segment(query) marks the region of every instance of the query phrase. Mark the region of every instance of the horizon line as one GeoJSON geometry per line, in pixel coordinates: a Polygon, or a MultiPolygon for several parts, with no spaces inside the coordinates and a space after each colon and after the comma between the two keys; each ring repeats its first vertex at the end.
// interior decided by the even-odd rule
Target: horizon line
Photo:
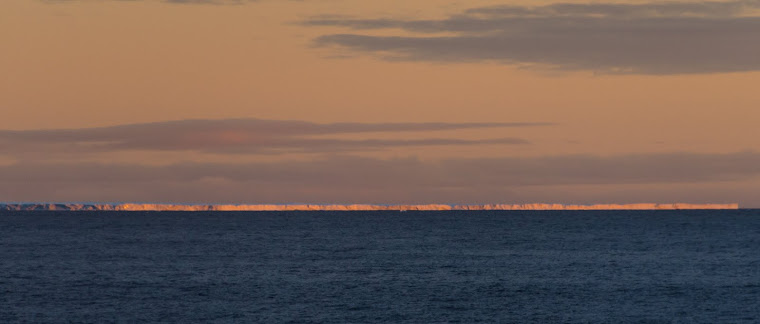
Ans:
{"type": "Polygon", "coordinates": [[[731,210],[740,209],[739,203],[647,203],[609,204],[568,204],[546,203],[509,204],[494,203],[490,204],[307,204],[303,203],[281,204],[225,204],[179,203],[96,203],[67,202],[63,203],[39,202],[0,202],[0,211],[439,211],[452,210],[456,211],[489,210],[624,210],[731,210]]]}

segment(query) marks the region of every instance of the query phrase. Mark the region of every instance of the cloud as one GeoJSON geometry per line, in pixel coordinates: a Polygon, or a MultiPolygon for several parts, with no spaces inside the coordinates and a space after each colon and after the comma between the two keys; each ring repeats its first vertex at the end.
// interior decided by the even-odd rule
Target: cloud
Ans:
{"type": "Polygon", "coordinates": [[[340,123],[322,124],[299,121],[248,119],[230,119],[226,120],[185,120],[78,129],[30,130],[16,131],[0,130],[0,149],[6,154],[25,152],[47,152],[92,153],[131,150],[172,151],[195,151],[211,153],[266,154],[290,152],[330,153],[352,151],[365,151],[406,146],[504,144],[529,144],[526,140],[513,137],[476,140],[446,138],[382,139],[352,139],[323,137],[364,133],[424,132],[494,127],[530,127],[551,125],[546,123],[340,123]]]}
{"type": "MultiPolygon", "coordinates": [[[[748,183],[759,189],[760,153],[744,152],[728,154],[706,154],[686,153],[626,155],[609,157],[578,155],[522,158],[460,159],[424,161],[413,158],[397,159],[378,159],[336,155],[321,159],[249,163],[181,163],[165,166],[91,163],[81,164],[24,163],[0,167],[0,196],[7,200],[25,201],[117,201],[279,203],[294,202],[327,203],[408,203],[449,202],[456,203],[560,201],[573,202],[630,202],[631,197],[611,194],[617,190],[625,192],[631,188],[656,188],[656,195],[641,190],[636,198],[657,202],[667,202],[673,197],[689,197],[689,192],[698,192],[701,197],[718,197],[729,202],[721,183],[748,183]],[[579,199],[584,188],[597,188],[596,195],[608,199],[604,201],[594,201],[594,195],[579,199]],[[578,199],[566,201],[571,196],[578,199]]],[[[743,197],[743,204],[760,204],[749,190],[743,197]]]]}
{"type": "Polygon", "coordinates": [[[315,40],[316,46],[336,46],[359,52],[375,53],[386,59],[455,62],[488,62],[569,70],[591,70],[602,73],[669,74],[736,72],[760,70],[760,18],[756,15],[760,7],[760,0],[745,0],[724,2],[676,2],[632,4],[604,3],[559,3],[542,6],[495,6],[470,9],[443,19],[433,20],[331,18],[316,18],[302,22],[309,26],[338,26],[366,32],[323,35],[315,40]],[[404,30],[396,35],[384,36],[372,35],[367,32],[375,29],[404,30]],[[442,37],[433,33],[446,33],[442,37]]]}
{"type": "MultiPolygon", "coordinates": [[[[257,0],[110,0],[116,2],[129,2],[150,1],[167,3],[176,4],[196,4],[219,5],[240,5],[244,4],[259,1],[257,0]]],[[[57,3],[78,2],[85,1],[83,0],[40,0],[48,3],[57,3]]]]}
{"type": "Polygon", "coordinates": [[[256,1],[257,0],[164,0],[164,2],[178,4],[244,4],[244,3],[256,1]]]}

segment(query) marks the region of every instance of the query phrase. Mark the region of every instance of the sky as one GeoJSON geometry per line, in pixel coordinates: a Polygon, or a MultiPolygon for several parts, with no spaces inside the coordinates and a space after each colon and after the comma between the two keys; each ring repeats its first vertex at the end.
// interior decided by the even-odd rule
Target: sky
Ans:
{"type": "Polygon", "coordinates": [[[451,204],[512,203],[734,203],[760,209],[760,0],[655,2],[640,1],[362,0],[2,0],[0,10],[0,202],[304,203],[451,204]]]}

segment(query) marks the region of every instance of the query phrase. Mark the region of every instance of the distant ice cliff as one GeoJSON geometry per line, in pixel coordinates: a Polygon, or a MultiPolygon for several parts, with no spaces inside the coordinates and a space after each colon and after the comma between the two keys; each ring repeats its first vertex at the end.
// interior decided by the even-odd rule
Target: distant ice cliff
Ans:
{"type": "Polygon", "coordinates": [[[384,210],[397,211],[424,211],[447,210],[673,210],[696,209],[739,209],[738,204],[688,204],[684,203],[662,204],[647,203],[633,204],[564,205],[560,204],[495,204],[473,205],[452,205],[438,204],[416,205],[387,205],[353,204],[345,205],[335,204],[327,205],[305,204],[289,204],[285,205],[267,204],[208,204],[204,205],[184,204],[148,204],[128,203],[106,204],[54,203],[0,203],[0,211],[380,211],[384,210]]]}

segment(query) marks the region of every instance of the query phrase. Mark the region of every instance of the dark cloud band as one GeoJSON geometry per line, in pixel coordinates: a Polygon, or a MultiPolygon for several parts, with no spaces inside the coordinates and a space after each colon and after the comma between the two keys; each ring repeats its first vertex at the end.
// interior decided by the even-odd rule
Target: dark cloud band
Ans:
{"type": "Polygon", "coordinates": [[[760,6],[759,0],[725,2],[686,2],[627,4],[598,3],[594,4],[575,4],[565,3],[536,7],[504,6],[476,8],[439,20],[369,19],[315,19],[304,21],[305,26],[339,26],[357,30],[380,29],[403,29],[406,33],[393,36],[381,36],[358,33],[324,35],[314,41],[319,46],[337,46],[360,52],[376,53],[386,59],[456,62],[493,62],[569,70],[591,70],[603,73],[669,74],[760,71],[760,17],[753,15],[760,6]],[[448,36],[435,36],[430,33],[454,33],[448,36]]]}
{"type": "MultiPolygon", "coordinates": [[[[536,201],[571,196],[585,186],[600,186],[618,190],[624,187],[654,185],[659,195],[663,192],[670,196],[641,195],[645,200],[666,201],[674,197],[688,197],[690,192],[709,197],[722,197],[720,183],[749,183],[760,189],[757,179],[760,174],[760,154],[753,152],[727,154],[701,154],[689,153],[628,155],[607,157],[595,156],[560,156],[527,158],[455,159],[439,161],[423,161],[412,158],[391,160],[340,156],[311,160],[247,163],[182,163],[164,166],[151,166],[128,164],[71,163],[27,163],[0,167],[0,194],[7,200],[59,201],[63,200],[211,202],[261,203],[266,202],[373,202],[513,202],[524,192],[536,192],[531,200],[536,201]],[[559,192],[556,196],[548,196],[546,188],[559,192]],[[674,186],[678,186],[678,192],[666,192],[674,186]]],[[[606,188],[604,195],[616,202],[629,202],[632,197],[621,193],[616,196],[606,188]]],[[[741,203],[758,203],[751,191],[743,195],[741,203]]]]}
{"type": "Polygon", "coordinates": [[[327,153],[374,150],[393,147],[414,146],[496,144],[529,144],[526,140],[519,138],[502,138],[475,140],[448,138],[378,139],[374,138],[354,139],[344,137],[352,134],[371,133],[423,132],[496,127],[530,127],[551,125],[547,123],[340,123],[322,124],[299,121],[247,119],[232,119],[228,120],[187,120],[126,125],[96,128],[74,129],[10,131],[0,131],[0,146],[5,154],[38,150],[46,152],[96,153],[125,150],[184,151],[196,151],[216,153],[252,154],[288,152],[327,153]],[[345,138],[326,138],[323,136],[341,136],[345,138]]]}

